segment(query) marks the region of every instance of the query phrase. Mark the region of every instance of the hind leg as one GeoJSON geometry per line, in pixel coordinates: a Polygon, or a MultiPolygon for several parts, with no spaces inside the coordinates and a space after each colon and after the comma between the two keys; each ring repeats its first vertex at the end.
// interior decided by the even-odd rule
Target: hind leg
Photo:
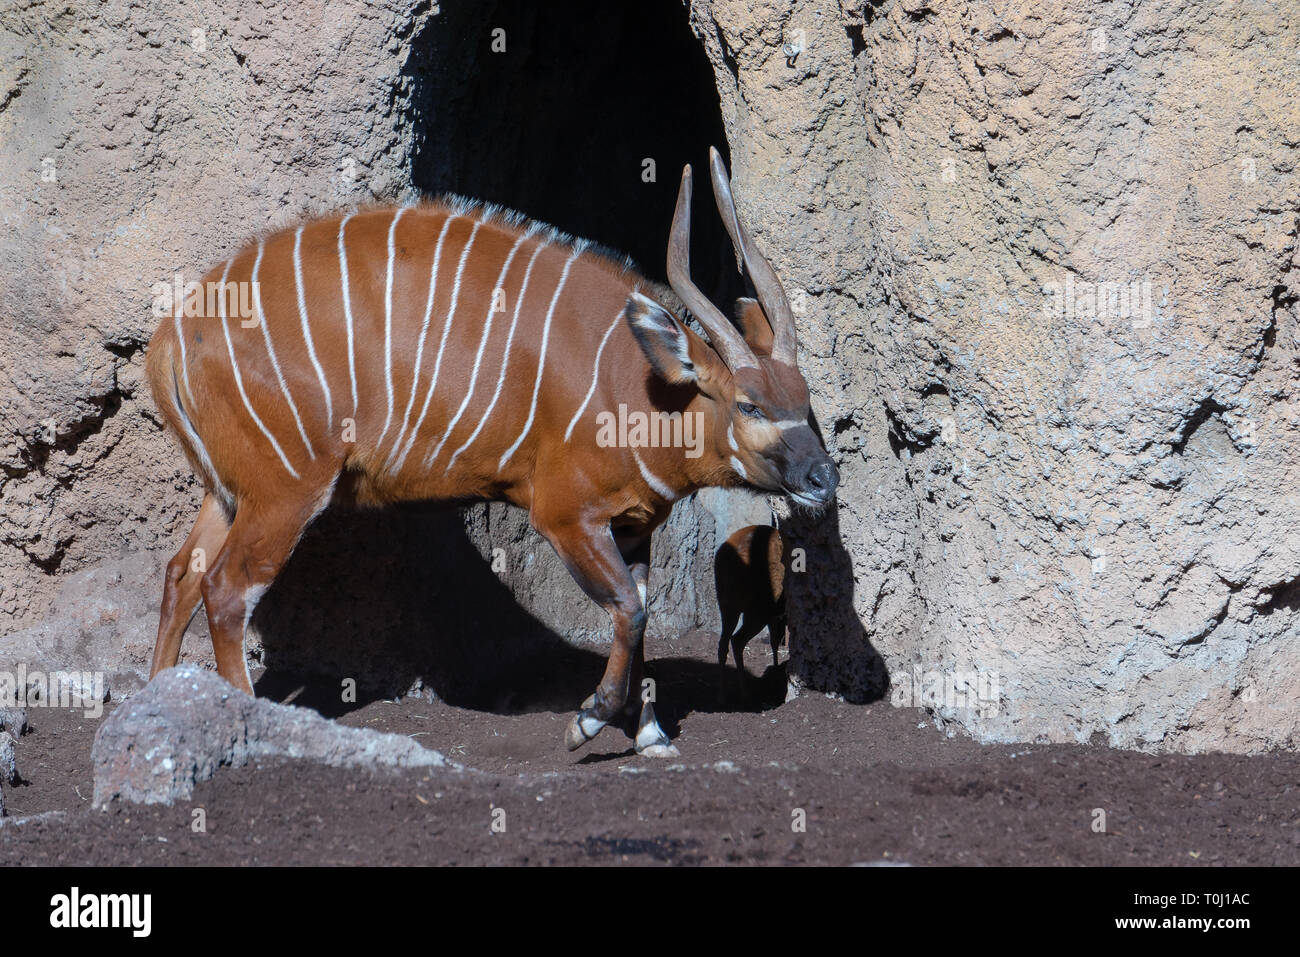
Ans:
{"type": "Polygon", "coordinates": [[[200,586],[209,562],[213,561],[221,548],[229,529],[229,522],[214,496],[208,493],[204,499],[193,527],[181,548],[167,565],[159,625],[151,667],[150,678],[177,664],[185,631],[201,603],[200,586]]]}
{"type": "Polygon", "coordinates": [[[719,700],[725,704],[727,697],[727,672],[726,668],[728,653],[729,643],[742,619],[742,613],[730,607],[724,607],[720,601],[720,609],[722,617],[722,625],[717,649],[718,667],[718,678],[719,700]]]}
{"type": "Polygon", "coordinates": [[[751,698],[750,688],[749,684],[751,677],[744,664],[744,650],[749,641],[762,631],[764,626],[761,620],[751,622],[747,620],[742,622],[740,629],[730,639],[730,644],[739,678],[742,700],[748,702],[751,698]]]}
{"type": "Polygon", "coordinates": [[[740,614],[726,608],[723,612],[723,618],[717,652],[719,666],[725,669],[728,653],[728,645],[731,637],[735,632],[740,619],[740,614]]]}
{"type": "Polygon", "coordinates": [[[244,650],[246,627],[260,597],[273,582],[292,552],[304,529],[322,506],[308,502],[295,502],[292,494],[286,494],[272,504],[240,502],[225,542],[201,584],[201,590],[209,621],[218,672],[229,683],[252,696],[253,690],[244,650]]]}
{"type": "Polygon", "coordinates": [[[786,622],[783,615],[777,615],[769,625],[769,641],[772,652],[773,666],[779,665],[779,658],[778,649],[785,641],[787,630],[786,622]]]}

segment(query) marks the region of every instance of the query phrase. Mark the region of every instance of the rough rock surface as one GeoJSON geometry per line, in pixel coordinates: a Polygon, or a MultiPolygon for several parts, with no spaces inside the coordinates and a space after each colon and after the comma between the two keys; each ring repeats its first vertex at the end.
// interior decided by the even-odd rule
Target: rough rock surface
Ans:
{"type": "MultiPolygon", "coordinates": [[[[147,683],[158,622],[159,583],[160,573],[157,557],[145,552],[137,552],[61,577],[61,586],[45,618],[37,624],[5,636],[0,654],[0,668],[19,662],[46,672],[64,671],[102,674],[102,695],[121,697],[137,690],[147,683]]],[[[204,618],[199,615],[183,652],[183,659],[211,665],[213,661],[204,618]]]]}
{"type": "Polygon", "coordinates": [[[935,707],[985,740],[1085,740],[1098,732],[1116,746],[1248,750],[1295,746],[1300,725],[1300,441],[1296,383],[1300,125],[1299,20],[1283,5],[1205,6],[1178,0],[1097,5],[1076,0],[1030,5],[930,2],[760,4],[704,0],[691,13],[716,69],[741,206],[789,282],[809,295],[802,339],[821,421],[838,448],[845,477],[836,532],[851,556],[851,573],[822,561],[794,593],[792,615],[822,635],[793,645],[797,668],[816,687],[855,690],[869,671],[863,640],[885,657],[896,698],[912,695],[913,675],[997,677],[985,708],[935,707]],[[834,616],[832,589],[852,580],[854,617],[834,616]],[[1138,301],[1117,292],[1136,281],[1138,301]]]}
{"type": "Polygon", "coordinates": [[[219,766],[241,766],[261,757],[290,757],[346,768],[415,767],[452,767],[439,752],[423,748],[410,738],[339,725],[312,711],[253,698],[237,691],[213,673],[190,664],[167,670],[117,710],[99,727],[92,752],[94,772],[94,804],[98,807],[116,798],[141,803],[170,803],[188,798],[196,782],[209,779],[219,766]]]}
{"type": "MultiPolygon", "coordinates": [[[[838,510],[816,522],[795,513],[785,523],[807,547],[808,572],[791,583],[793,667],[800,682],[861,700],[887,692],[989,740],[1107,740],[1119,746],[1189,750],[1295,747],[1300,715],[1300,551],[1296,301],[1300,23],[1286,4],[1058,1],[1018,7],[979,1],[696,0],[664,14],[688,18],[712,65],[739,206],[801,306],[801,347],[819,421],[844,473],[838,510]]],[[[139,385],[153,283],[196,274],[255,232],[318,207],[411,195],[413,157],[438,165],[466,105],[508,107],[514,95],[475,92],[472,54],[499,12],[490,5],[305,0],[227,11],[214,0],[72,3],[29,1],[0,15],[0,301],[10,335],[0,354],[0,620],[14,630],[40,621],[66,575],[141,550],[158,570],[193,518],[197,489],[139,385]]],[[[351,675],[358,661],[386,691],[439,681],[423,663],[376,677],[396,655],[454,633],[456,671],[607,634],[606,624],[519,515],[489,507],[454,516],[327,517],[258,612],[266,662],[351,675]]],[[[718,531],[755,519],[765,505],[717,497],[684,503],[658,541],[651,623],[665,634],[714,620],[709,566],[718,531]]]]}

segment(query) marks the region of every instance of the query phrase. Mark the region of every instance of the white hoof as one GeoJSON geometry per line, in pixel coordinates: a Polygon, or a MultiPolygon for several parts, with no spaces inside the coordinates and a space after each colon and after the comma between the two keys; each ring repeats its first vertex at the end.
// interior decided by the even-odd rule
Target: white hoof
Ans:
{"type": "Polygon", "coordinates": [[[571,751],[576,750],[595,737],[605,727],[605,722],[584,711],[576,715],[566,729],[565,742],[567,749],[571,751]]]}
{"type": "Polygon", "coordinates": [[[644,757],[653,758],[665,758],[680,757],[680,752],[673,744],[653,744],[638,750],[638,754],[644,757]]]}

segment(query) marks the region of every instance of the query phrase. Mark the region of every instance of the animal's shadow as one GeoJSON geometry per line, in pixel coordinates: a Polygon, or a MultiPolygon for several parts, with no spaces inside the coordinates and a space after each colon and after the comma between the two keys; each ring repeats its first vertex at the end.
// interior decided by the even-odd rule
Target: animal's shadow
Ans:
{"type": "MultiPolygon", "coordinates": [[[[255,614],[266,670],[257,683],[257,694],[311,708],[333,718],[380,699],[390,699],[425,688],[450,705],[494,713],[573,712],[595,687],[604,671],[608,646],[585,647],[569,643],[524,608],[471,541],[462,515],[455,510],[407,507],[387,510],[329,510],[310,530],[255,614]]],[[[848,650],[844,668],[868,668],[879,690],[869,695],[844,694],[850,700],[875,700],[887,691],[887,677],[852,608],[852,590],[830,576],[851,569],[832,516],[803,531],[812,575],[825,589],[790,604],[790,642],[777,666],[771,663],[764,635],[750,643],[745,679],[729,664],[724,668],[697,651],[700,637],[708,649],[714,645],[716,608],[697,609],[698,618],[710,623],[706,635],[695,634],[674,654],[676,641],[650,643],[646,674],[655,681],[657,717],[671,738],[679,735],[683,719],[695,712],[757,712],[777,707],[785,700],[789,670],[799,668],[799,631],[837,621],[850,630],[833,647],[848,650]],[[810,606],[816,617],[805,620],[800,613],[810,606]]]]}
{"type": "Polygon", "coordinates": [[[864,704],[887,698],[891,684],[884,659],[875,648],[854,604],[856,581],[851,554],[841,535],[838,511],[834,506],[822,516],[797,511],[782,524],[782,533],[803,549],[804,570],[787,575],[787,615],[790,626],[789,647],[791,652],[790,669],[807,689],[839,694],[849,703],[864,704]]]}
{"type": "MultiPolygon", "coordinates": [[[[265,671],[256,683],[257,694],[311,708],[333,718],[377,700],[427,690],[450,705],[503,714],[574,711],[598,684],[606,664],[607,645],[586,647],[568,642],[525,609],[468,537],[462,516],[455,511],[409,507],[381,511],[332,509],[313,525],[255,613],[253,624],[261,639],[265,671]]],[[[664,728],[674,735],[683,716],[695,711],[742,710],[769,707],[784,699],[784,664],[739,686],[735,669],[685,654],[652,655],[665,651],[665,642],[654,642],[646,673],[657,682],[657,713],[664,728]],[[729,694],[720,696],[720,672],[724,674],[729,694]]],[[[716,617],[713,609],[700,609],[701,618],[716,617]]],[[[751,671],[759,666],[751,651],[751,671]]]]}

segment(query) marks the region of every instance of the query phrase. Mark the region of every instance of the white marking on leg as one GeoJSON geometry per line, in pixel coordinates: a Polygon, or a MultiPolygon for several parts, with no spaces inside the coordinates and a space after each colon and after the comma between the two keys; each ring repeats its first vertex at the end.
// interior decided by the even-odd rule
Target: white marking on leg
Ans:
{"type": "Polygon", "coordinates": [[[349,280],[345,242],[345,230],[348,222],[354,214],[350,213],[340,221],[338,240],[338,251],[340,264],[342,297],[344,308],[348,354],[349,370],[351,382],[352,414],[355,418],[358,407],[358,398],[354,341],[354,323],[350,300],[349,280]]]}
{"type": "Polygon", "coordinates": [[[597,387],[601,358],[607,343],[623,316],[623,310],[621,307],[602,338],[595,356],[591,384],[582,402],[573,416],[565,432],[564,441],[568,442],[576,425],[592,398],[597,387]]]}
{"type": "Polygon", "coordinates": [[[638,754],[643,757],[652,758],[671,758],[680,756],[680,752],[674,745],[670,744],[652,744],[639,750],[638,754]]]}
{"type": "Polygon", "coordinates": [[[482,220],[476,220],[461,255],[454,279],[451,299],[430,384],[420,413],[400,457],[394,467],[394,472],[400,470],[418,435],[436,388],[445,349],[454,319],[458,301],[463,271],[478,230],[482,225],[482,220]]]}
{"type": "MultiPolygon", "coordinates": [[[[493,321],[495,290],[500,289],[518,250],[527,237],[520,234],[509,253],[493,287],[493,294],[489,299],[487,314],[477,350],[469,384],[464,397],[443,436],[425,462],[425,468],[431,466],[455,428],[468,405],[474,393],[484,352],[490,335],[493,321]]],[[[453,455],[444,471],[449,472],[457,457],[453,455]]]]}
{"type": "Polygon", "coordinates": [[[630,448],[632,454],[643,479],[652,490],[661,497],[669,501],[674,501],[677,497],[673,489],[652,473],[646,465],[635,448],[630,448]]]}
{"type": "Polygon", "coordinates": [[[295,402],[294,402],[276,355],[269,332],[269,325],[262,303],[258,278],[264,250],[264,242],[259,242],[251,278],[251,283],[254,306],[257,314],[261,320],[258,324],[261,328],[269,357],[277,380],[295,421],[300,435],[311,459],[315,459],[314,450],[309,440],[295,402]]]}
{"type": "Polygon", "coordinates": [[[452,223],[461,217],[451,215],[447,215],[439,235],[430,272],[429,287],[425,311],[417,346],[417,350],[413,369],[411,390],[404,413],[402,423],[385,464],[385,468],[392,464],[393,458],[399,453],[418,391],[418,386],[424,348],[430,321],[444,241],[452,223]]]}
{"type": "Polygon", "coordinates": [[[512,321],[509,329],[494,393],[476,428],[453,456],[453,460],[474,442],[486,424],[502,392],[512,346],[520,313],[534,265],[541,252],[549,246],[548,242],[539,241],[528,263],[512,317],[512,321]]]}
{"type": "Polygon", "coordinates": [[[635,738],[635,749],[639,752],[656,745],[665,746],[669,745],[669,739],[655,720],[651,720],[639,729],[635,738]]]}
{"type": "Polygon", "coordinates": [[[602,730],[606,723],[592,715],[584,714],[579,717],[578,722],[579,729],[585,738],[592,739],[602,730]]]}
{"type": "Polygon", "coordinates": [[[295,234],[293,258],[296,292],[300,321],[310,360],[316,373],[322,390],[327,412],[327,432],[332,432],[332,396],[322,367],[317,356],[309,326],[303,279],[300,250],[303,227],[299,226],[295,234]]]}
{"type": "Polygon", "coordinates": [[[240,655],[248,687],[252,690],[253,684],[245,650],[247,627],[256,606],[268,588],[268,585],[252,585],[244,592],[244,602],[245,610],[241,627],[240,646],[240,655]]]}
{"type": "Polygon", "coordinates": [[[646,606],[647,588],[647,584],[642,581],[637,581],[636,585],[643,609],[644,610],[646,606]]]}
{"type": "Polygon", "coordinates": [[[381,444],[391,424],[394,405],[391,346],[392,310],[392,292],[394,273],[395,249],[395,230],[407,207],[401,207],[396,211],[388,232],[387,245],[387,267],[385,301],[385,350],[384,355],[387,401],[387,415],[376,446],[381,444]]]}
{"type": "Polygon", "coordinates": [[[574,261],[585,250],[585,244],[577,244],[574,248],[564,265],[546,315],[539,352],[538,364],[528,417],[519,435],[513,444],[502,456],[498,465],[498,470],[503,469],[530,431],[534,420],[545,366],[550,330],[556,306],[574,261]]]}
{"type": "MultiPolygon", "coordinates": [[[[236,385],[244,405],[250,416],[258,428],[270,443],[286,469],[294,479],[301,478],[292,466],[275,438],[262,421],[253,408],[244,387],[226,321],[224,290],[219,299],[219,317],[229,356],[236,385]]],[[[232,263],[227,262],[221,282],[223,289],[232,263]]]]}

